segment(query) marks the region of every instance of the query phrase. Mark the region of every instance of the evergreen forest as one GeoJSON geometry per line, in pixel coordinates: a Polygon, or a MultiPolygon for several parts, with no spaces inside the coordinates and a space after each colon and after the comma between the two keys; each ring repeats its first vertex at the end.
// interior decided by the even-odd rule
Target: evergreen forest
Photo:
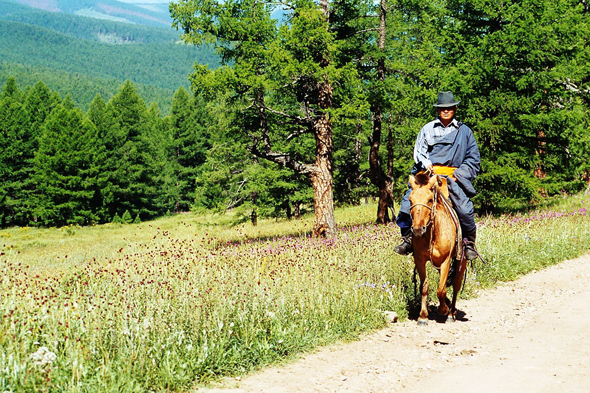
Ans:
{"type": "MultiPolygon", "coordinates": [[[[394,204],[406,190],[415,138],[422,125],[434,118],[437,92],[451,90],[460,102],[457,117],[474,131],[482,157],[482,171],[476,181],[475,207],[483,214],[536,205],[546,198],[583,191],[590,183],[590,4],[584,0],[533,1],[449,0],[434,2],[419,0],[290,1],[281,3],[279,19],[275,3],[250,0],[180,0],[170,4],[177,40],[165,43],[153,38],[139,38],[142,27],[127,31],[127,39],[140,41],[124,45],[107,27],[96,41],[87,25],[75,34],[36,25],[25,19],[0,20],[0,76],[4,84],[0,99],[0,226],[53,226],[144,220],[170,213],[191,210],[234,211],[236,222],[266,217],[296,217],[310,210],[329,212],[333,205],[358,204],[367,198],[379,198],[378,222],[391,222],[394,204]],[[193,71],[180,71],[180,64],[197,63],[193,71]],[[105,90],[76,87],[108,84],[105,90]],[[18,48],[30,48],[29,55],[19,57],[18,48]],[[81,81],[72,84],[72,74],[81,81]]],[[[326,213],[314,224],[315,235],[329,235],[334,226],[326,213]]]]}

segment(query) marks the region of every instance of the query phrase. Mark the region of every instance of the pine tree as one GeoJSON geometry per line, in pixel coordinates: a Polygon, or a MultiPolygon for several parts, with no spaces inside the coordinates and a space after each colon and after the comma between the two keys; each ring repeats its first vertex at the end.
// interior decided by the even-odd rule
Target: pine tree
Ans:
{"type": "Polygon", "coordinates": [[[117,132],[118,129],[115,120],[108,115],[107,110],[107,105],[100,95],[96,95],[90,105],[87,114],[87,118],[92,122],[96,129],[96,143],[95,150],[98,173],[96,181],[96,186],[91,202],[92,210],[97,216],[100,223],[111,222],[112,215],[109,209],[109,204],[113,200],[113,196],[109,181],[111,174],[110,168],[112,157],[119,142],[117,132]]]}
{"type": "Polygon", "coordinates": [[[147,140],[150,126],[145,103],[138,94],[133,84],[127,80],[118,93],[107,104],[107,116],[116,122],[110,132],[107,148],[109,156],[106,162],[106,173],[108,178],[103,193],[104,203],[110,217],[128,210],[135,214],[139,213],[148,217],[153,217],[157,214],[152,198],[155,193],[154,176],[149,167],[149,162],[150,147],[147,140]]]}
{"type": "Polygon", "coordinates": [[[17,88],[15,79],[11,78],[7,82],[0,99],[0,221],[0,226],[5,227],[11,225],[27,225],[29,215],[25,208],[28,196],[24,195],[23,183],[30,173],[31,148],[35,145],[31,139],[31,132],[30,117],[23,102],[24,93],[17,88]]]}
{"type": "Polygon", "coordinates": [[[7,80],[2,93],[0,96],[0,100],[1,99],[9,98],[18,99],[21,93],[19,89],[15,78],[10,76],[7,80]]]}
{"type": "Polygon", "coordinates": [[[181,87],[176,92],[174,96],[170,115],[165,120],[171,142],[168,147],[168,161],[170,165],[170,177],[175,182],[169,186],[174,192],[172,209],[176,212],[189,210],[195,200],[195,183],[198,169],[206,161],[206,153],[210,146],[209,126],[211,128],[212,121],[201,97],[193,100],[185,89],[181,87]]]}
{"type": "Polygon", "coordinates": [[[129,224],[132,223],[133,219],[131,215],[127,209],[121,218],[121,222],[125,224],[129,224]]]}
{"type": "Polygon", "coordinates": [[[35,206],[33,210],[37,222],[45,226],[61,226],[71,224],[88,224],[96,222],[98,218],[92,210],[92,200],[94,196],[96,179],[98,172],[95,162],[96,128],[84,115],[79,109],[69,109],[66,101],[66,105],[60,105],[49,115],[44,123],[42,132],[39,139],[39,148],[35,157],[35,168],[33,178],[37,186],[36,192],[33,198],[35,206]]]}
{"type": "MultiPolygon", "coordinates": [[[[4,202],[6,216],[4,225],[28,225],[36,221],[33,211],[35,207],[34,196],[37,191],[37,185],[34,180],[34,160],[35,154],[38,149],[38,142],[44,121],[61,101],[58,95],[52,92],[40,81],[34,87],[27,90],[23,95],[15,93],[11,94],[12,98],[4,100],[6,104],[5,109],[9,114],[9,124],[4,134],[4,162],[7,166],[7,171],[4,176],[5,180],[6,198],[4,202]]],[[[8,96],[8,91],[14,91],[14,84],[10,83],[4,93],[8,96]]]]}

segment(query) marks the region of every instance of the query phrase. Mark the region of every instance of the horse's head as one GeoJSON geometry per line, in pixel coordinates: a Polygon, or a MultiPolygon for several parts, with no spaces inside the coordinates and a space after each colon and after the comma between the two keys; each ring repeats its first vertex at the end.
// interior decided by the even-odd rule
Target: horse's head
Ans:
{"type": "Polygon", "coordinates": [[[448,193],[446,179],[441,176],[430,176],[421,172],[415,176],[410,176],[409,181],[412,191],[410,195],[410,201],[411,205],[410,212],[412,217],[413,225],[412,230],[415,236],[420,237],[424,235],[428,227],[433,222],[436,206],[436,194],[441,188],[448,193]]]}

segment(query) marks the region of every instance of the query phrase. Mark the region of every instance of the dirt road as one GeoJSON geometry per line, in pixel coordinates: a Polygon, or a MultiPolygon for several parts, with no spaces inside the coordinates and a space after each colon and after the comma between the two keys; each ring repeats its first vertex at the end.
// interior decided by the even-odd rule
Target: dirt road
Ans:
{"type": "Polygon", "coordinates": [[[515,282],[506,283],[493,290],[482,291],[478,297],[470,300],[459,300],[458,309],[464,313],[463,319],[453,323],[441,323],[431,320],[427,327],[418,327],[415,321],[392,324],[388,328],[363,337],[357,342],[323,348],[286,366],[271,368],[241,380],[227,379],[212,388],[199,388],[198,392],[262,392],[275,393],[298,392],[512,392],[590,392],[590,265],[590,254],[526,276],[515,282]]]}

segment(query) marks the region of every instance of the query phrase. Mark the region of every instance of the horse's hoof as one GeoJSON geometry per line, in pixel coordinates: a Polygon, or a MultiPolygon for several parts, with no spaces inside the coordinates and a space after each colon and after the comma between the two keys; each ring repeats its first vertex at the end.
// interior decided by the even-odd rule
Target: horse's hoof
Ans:
{"type": "Polygon", "coordinates": [[[426,319],[418,319],[418,322],[417,322],[419,326],[427,326],[428,324],[428,320],[426,319]]]}
{"type": "Polygon", "coordinates": [[[446,321],[447,323],[451,323],[455,322],[455,319],[450,313],[447,317],[446,321]]]}

